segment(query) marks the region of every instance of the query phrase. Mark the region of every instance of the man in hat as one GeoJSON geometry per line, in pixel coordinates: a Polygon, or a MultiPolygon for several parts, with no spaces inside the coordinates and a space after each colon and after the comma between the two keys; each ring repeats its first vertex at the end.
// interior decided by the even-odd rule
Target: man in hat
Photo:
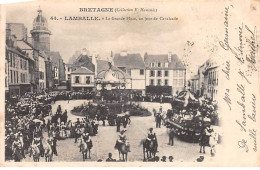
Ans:
{"type": "Polygon", "coordinates": [[[42,141],[40,135],[41,134],[36,134],[32,142],[32,147],[34,145],[38,147],[40,151],[41,155],[42,157],[44,153],[43,152],[43,146],[42,141]]]}
{"type": "Polygon", "coordinates": [[[117,142],[116,143],[115,148],[119,149],[118,148],[123,144],[126,144],[126,146],[128,150],[128,152],[132,152],[130,150],[130,145],[126,139],[126,135],[125,134],[126,130],[121,130],[119,135],[118,138],[117,142]]]}
{"type": "Polygon", "coordinates": [[[120,132],[121,118],[119,117],[117,117],[116,120],[117,132],[120,132]]]}
{"type": "Polygon", "coordinates": [[[12,146],[12,150],[13,154],[18,150],[20,150],[22,153],[22,145],[21,141],[20,141],[17,133],[15,134],[14,135],[14,140],[12,146]]]}
{"type": "Polygon", "coordinates": [[[76,144],[79,137],[80,139],[81,130],[80,125],[76,125],[75,132],[75,142],[76,144]]]}
{"type": "Polygon", "coordinates": [[[156,140],[156,135],[157,134],[153,133],[153,128],[149,128],[151,129],[147,129],[149,130],[147,136],[146,141],[149,146],[152,140],[153,141],[154,141],[156,146],[158,146],[157,139],[156,140]]]}

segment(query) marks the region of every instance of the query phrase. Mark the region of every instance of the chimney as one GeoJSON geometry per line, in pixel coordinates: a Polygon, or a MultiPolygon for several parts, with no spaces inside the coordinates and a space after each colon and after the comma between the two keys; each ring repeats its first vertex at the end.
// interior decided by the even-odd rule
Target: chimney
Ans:
{"type": "Polygon", "coordinates": [[[12,35],[12,37],[13,47],[17,47],[17,39],[15,35],[12,35]]]}
{"type": "Polygon", "coordinates": [[[81,53],[83,54],[81,55],[88,55],[88,50],[85,48],[83,48],[81,53]]]}
{"type": "Polygon", "coordinates": [[[120,56],[127,56],[127,51],[121,51],[120,54],[120,56]]]}
{"type": "Polygon", "coordinates": [[[171,62],[172,60],[172,52],[168,52],[168,62],[171,62]]]}
{"type": "Polygon", "coordinates": [[[144,60],[145,62],[148,56],[148,53],[146,52],[145,51],[144,58],[144,60]]]}

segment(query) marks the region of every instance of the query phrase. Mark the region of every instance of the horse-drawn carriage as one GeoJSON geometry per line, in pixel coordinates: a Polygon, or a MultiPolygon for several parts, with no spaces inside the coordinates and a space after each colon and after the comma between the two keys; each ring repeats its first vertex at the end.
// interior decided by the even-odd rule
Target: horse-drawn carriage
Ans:
{"type": "Polygon", "coordinates": [[[174,133],[181,139],[187,141],[194,142],[198,142],[199,140],[199,138],[203,129],[203,125],[201,121],[197,119],[183,118],[178,115],[175,115],[175,118],[171,119],[167,119],[165,122],[166,126],[170,128],[173,128],[174,133]]]}
{"type": "Polygon", "coordinates": [[[174,98],[172,104],[172,110],[173,114],[166,114],[168,115],[172,115],[171,117],[167,117],[165,121],[165,125],[170,128],[172,128],[176,135],[182,139],[183,140],[193,142],[198,142],[202,131],[205,126],[206,122],[204,122],[202,117],[199,115],[197,115],[197,111],[200,105],[199,106],[199,101],[192,92],[188,91],[181,91],[178,96],[174,98]]]}

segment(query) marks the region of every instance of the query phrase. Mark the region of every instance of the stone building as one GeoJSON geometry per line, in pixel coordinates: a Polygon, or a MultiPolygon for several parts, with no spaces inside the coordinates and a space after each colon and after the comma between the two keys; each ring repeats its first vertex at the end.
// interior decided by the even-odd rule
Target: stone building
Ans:
{"type": "Polygon", "coordinates": [[[146,92],[152,93],[155,92],[158,94],[162,94],[165,93],[171,95],[176,95],[176,93],[181,91],[185,89],[186,83],[186,69],[176,54],[169,53],[167,54],[151,55],[146,53],[144,56],[144,60],[146,68],[145,75],[146,80],[145,84],[146,88],[146,92]]]}

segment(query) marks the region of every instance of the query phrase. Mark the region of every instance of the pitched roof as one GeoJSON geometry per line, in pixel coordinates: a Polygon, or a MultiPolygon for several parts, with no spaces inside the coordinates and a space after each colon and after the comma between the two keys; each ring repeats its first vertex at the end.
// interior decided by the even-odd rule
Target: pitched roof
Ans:
{"type": "Polygon", "coordinates": [[[52,62],[58,65],[59,64],[59,60],[62,60],[62,58],[59,52],[52,52],[54,51],[50,52],[51,60],[52,62]]]}
{"type": "Polygon", "coordinates": [[[94,74],[94,72],[93,72],[87,68],[85,67],[80,67],[76,69],[76,70],[71,73],[72,74],[94,74]]]}
{"type": "Polygon", "coordinates": [[[135,68],[144,69],[145,67],[144,61],[143,60],[140,54],[139,53],[135,54],[128,54],[125,56],[121,56],[121,55],[117,53],[118,54],[115,54],[113,61],[114,61],[114,65],[117,67],[123,67],[131,69],[135,68]]]}
{"type": "Polygon", "coordinates": [[[98,73],[104,70],[108,70],[109,68],[108,61],[104,60],[97,60],[97,73],[98,73]]]}
{"type": "Polygon", "coordinates": [[[73,64],[75,67],[81,67],[79,66],[86,67],[90,70],[94,72],[95,70],[95,66],[92,62],[90,58],[86,55],[81,54],[76,60],[73,64]]]}
{"type": "MultiPolygon", "coordinates": [[[[150,69],[150,65],[151,67],[150,63],[157,63],[159,62],[164,63],[168,62],[169,63],[168,68],[173,69],[185,69],[185,68],[181,61],[176,54],[172,54],[171,57],[171,62],[168,61],[168,54],[160,54],[158,55],[149,55],[145,56],[145,60],[144,61],[147,68],[148,66],[150,69]]],[[[156,68],[159,65],[155,65],[156,68]]]]}
{"type": "MultiPolygon", "coordinates": [[[[104,60],[97,60],[97,76],[98,80],[100,78],[104,78],[104,77],[106,73],[109,69],[109,66],[108,61],[104,60]]],[[[131,76],[123,71],[117,67],[112,65],[111,70],[117,73],[118,73],[119,78],[124,78],[128,79],[132,77],[131,76]]]]}
{"type": "Polygon", "coordinates": [[[17,40],[17,45],[20,49],[25,50],[32,50],[35,49],[23,40],[17,40]]]}

